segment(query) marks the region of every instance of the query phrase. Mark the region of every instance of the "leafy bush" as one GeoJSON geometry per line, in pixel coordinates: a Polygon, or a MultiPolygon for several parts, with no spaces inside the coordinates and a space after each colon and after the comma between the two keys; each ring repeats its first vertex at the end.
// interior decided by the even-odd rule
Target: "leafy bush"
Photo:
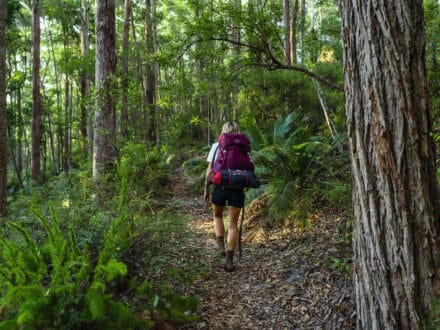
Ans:
{"type": "Polygon", "coordinates": [[[0,261],[0,276],[4,283],[3,294],[0,301],[3,321],[0,322],[0,329],[45,328],[98,328],[102,329],[127,327],[142,328],[153,326],[151,321],[137,318],[124,304],[115,300],[109,289],[114,281],[127,273],[126,265],[116,259],[121,243],[127,242],[127,231],[123,229],[127,222],[123,214],[113,222],[107,234],[96,264],[90,256],[88,247],[78,248],[74,231],[70,228],[67,238],[61,231],[58,218],[52,207],[51,220],[35,211],[42,229],[35,238],[31,236],[26,227],[10,221],[7,225],[11,231],[8,240],[3,233],[0,239],[1,254],[0,261]]]}
{"type": "Polygon", "coordinates": [[[271,133],[255,129],[248,133],[255,151],[253,155],[257,171],[264,186],[260,192],[268,194],[270,213],[276,221],[293,218],[301,220],[307,218],[307,209],[318,199],[330,200],[345,203],[350,197],[348,161],[348,155],[340,151],[342,141],[333,142],[324,137],[313,136],[307,122],[307,118],[302,118],[296,113],[291,113],[287,117],[277,120],[271,133]]]}
{"type": "Polygon", "coordinates": [[[121,153],[121,156],[118,165],[118,174],[120,179],[125,178],[128,186],[131,191],[135,191],[139,193],[153,193],[159,196],[163,195],[165,193],[164,186],[168,181],[170,173],[171,173],[168,165],[171,159],[165,157],[167,156],[163,151],[159,151],[144,144],[126,143],[121,153]]]}
{"type": "MultiPolygon", "coordinates": [[[[189,271],[170,257],[171,246],[163,245],[164,237],[172,237],[171,245],[187,235],[181,216],[177,217],[175,212],[163,212],[158,208],[160,199],[151,193],[135,179],[136,168],[142,167],[144,159],[138,163],[127,154],[123,160],[125,168],[118,167],[118,181],[108,184],[106,198],[98,202],[94,194],[95,184],[86,172],[77,170],[49,179],[44,186],[33,188],[31,196],[23,192],[15,196],[11,209],[11,222],[4,231],[3,241],[0,245],[0,252],[9,251],[9,258],[4,253],[0,258],[0,269],[12,269],[18,274],[22,269],[24,281],[5,284],[0,295],[0,319],[4,320],[4,328],[13,329],[18,327],[18,321],[25,328],[24,317],[19,314],[31,305],[36,307],[31,312],[36,315],[30,322],[38,328],[47,328],[51,327],[100,329],[128,327],[143,328],[153,323],[147,319],[159,314],[161,320],[170,319],[180,322],[189,322],[198,317],[193,313],[198,301],[192,297],[183,297],[172,291],[172,283],[196,276],[201,266],[191,265],[189,271]],[[151,283],[151,290],[142,292],[136,289],[145,280],[151,283]],[[28,265],[21,263],[14,267],[4,266],[15,259],[27,261],[28,265]],[[41,205],[36,215],[28,210],[33,205],[41,205]],[[143,207],[152,208],[148,216],[141,212],[143,207]],[[57,248],[50,248],[52,237],[56,238],[57,248]],[[160,277],[155,277],[155,269],[164,269],[160,277]],[[119,195],[114,193],[116,185],[122,190],[119,195]],[[36,272],[33,268],[40,269],[34,277],[28,275],[36,272]],[[138,320],[137,314],[148,320],[138,320]],[[25,287],[30,289],[19,296],[19,292],[25,292],[25,287]],[[4,249],[7,244],[12,250],[4,249]],[[122,303],[122,293],[126,302],[122,303]],[[18,226],[22,231],[17,230],[14,225],[18,226]],[[51,206],[47,208],[48,199],[51,206]]],[[[147,162],[155,164],[165,172],[163,184],[168,176],[168,163],[163,154],[154,151],[147,162]]],[[[139,155],[134,146],[131,150],[133,157],[139,155]]],[[[4,282],[2,274],[0,282],[4,282]]]]}
{"type": "Polygon", "coordinates": [[[195,246],[193,242],[188,245],[188,241],[194,239],[194,235],[186,226],[191,217],[183,216],[178,211],[162,210],[137,221],[136,231],[138,235],[134,240],[132,248],[126,250],[121,254],[121,258],[129,267],[132,279],[130,286],[136,291],[137,304],[146,306],[164,319],[168,319],[182,323],[195,321],[198,317],[194,313],[199,301],[194,297],[183,297],[173,292],[173,287],[182,283],[189,283],[198,278],[200,274],[206,270],[202,264],[194,260],[201,251],[197,249],[185,250],[186,253],[179,254],[179,247],[195,246]],[[191,260],[184,260],[187,256],[191,260]]]}
{"type": "Polygon", "coordinates": [[[208,165],[206,158],[208,154],[209,149],[205,147],[201,150],[201,155],[200,152],[195,156],[185,161],[182,165],[182,167],[187,177],[191,178],[192,182],[190,186],[190,190],[195,193],[199,193],[200,194],[203,190],[205,182],[207,165],[208,165]]]}

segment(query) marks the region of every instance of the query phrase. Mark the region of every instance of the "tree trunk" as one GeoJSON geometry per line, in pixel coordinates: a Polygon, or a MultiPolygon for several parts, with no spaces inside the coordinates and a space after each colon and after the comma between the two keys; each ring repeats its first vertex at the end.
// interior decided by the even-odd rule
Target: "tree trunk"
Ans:
{"type": "MultiPolygon", "coordinates": [[[[202,135],[201,137],[203,141],[207,141],[208,137],[208,131],[205,127],[205,123],[207,122],[207,118],[206,95],[204,84],[205,84],[204,80],[204,67],[203,52],[202,37],[198,34],[197,39],[198,41],[196,45],[197,66],[198,88],[199,109],[199,113],[201,124],[201,129],[202,135]]],[[[200,18],[200,10],[202,9],[197,6],[195,10],[195,18],[197,22],[200,18]]]]}
{"type": "Polygon", "coordinates": [[[72,93],[71,88],[72,90],[71,83],[69,77],[65,74],[65,99],[64,112],[65,116],[64,121],[64,146],[63,165],[63,169],[65,172],[69,172],[71,167],[71,141],[72,119],[72,93]]]}
{"type": "Polygon", "coordinates": [[[124,29],[123,33],[122,50],[122,68],[123,72],[122,85],[121,111],[120,126],[121,138],[128,139],[128,95],[128,82],[129,78],[128,65],[129,37],[130,28],[131,6],[131,0],[125,0],[124,29]]]}
{"type": "Polygon", "coordinates": [[[305,0],[301,0],[301,10],[300,29],[300,44],[301,52],[300,63],[303,64],[304,62],[305,52],[304,48],[305,38],[305,28],[306,8],[306,4],[305,6],[306,1],[305,0]]]}
{"type": "MultiPolygon", "coordinates": [[[[156,86],[160,85],[160,70],[159,63],[156,58],[157,58],[158,51],[159,45],[158,46],[157,23],[157,4],[156,0],[152,1],[152,16],[154,19],[154,24],[152,25],[153,41],[153,51],[155,60],[154,61],[154,70],[155,80],[156,86]]],[[[155,131],[156,147],[158,151],[161,144],[161,137],[160,133],[161,125],[161,116],[159,106],[157,101],[159,100],[158,90],[156,87],[154,90],[154,125],[155,131]]]]}
{"type": "MultiPolygon", "coordinates": [[[[233,21],[232,30],[232,40],[235,42],[232,46],[232,51],[233,63],[235,63],[235,67],[233,68],[234,72],[234,77],[238,77],[239,73],[240,53],[240,47],[239,45],[241,41],[240,24],[240,20],[233,21]]],[[[240,88],[237,79],[232,80],[232,89],[233,87],[232,94],[231,102],[232,114],[232,120],[237,121],[238,96],[240,92],[240,88]]],[[[234,0],[233,4],[237,13],[241,13],[242,7],[241,0],[234,0]]]]}
{"type": "MultiPolygon", "coordinates": [[[[131,21],[133,42],[135,47],[136,54],[137,76],[140,88],[142,92],[142,104],[141,106],[144,123],[146,123],[145,119],[146,115],[144,110],[146,107],[146,89],[144,80],[144,76],[139,45],[137,41],[136,29],[133,18],[131,21]]],[[[139,127],[134,123],[141,122],[141,118],[137,118],[137,115],[131,115],[131,127],[139,127]]],[[[139,136],[144,139],[146,138],[145,133],[145,126],[139,134],[139,130],[136,131],[136,136],[139,136]]]]}
{"type": "Polygon", "coordinates": [[[297,38],[296,40],[297,26],[298,12],[299,4],[299,0],[294,0],[294,4],[291,16],[290,33],[290,59],[291,63],[297,63],[297,38]]]}
{"type": "Polygon", "coordinates": [[[290,0],[283,0],[283,14],[284,36],[284,61],[287,66],[291,66],[291,43],[290,36],[291,30],[290,9],[290,0]]]}
{"type": "Polygon", "coordinates": [[[6,4],[6,0],[0,0],[0,219],[4,218],[7,213],[7,144],[6,103],[6,10],[7,12],[6,4]]]}
{"type": "Polygon", "coordinates": [[[23,148],[22,145],[23,129],[24,131],[23,124],[24,126],[23,121],[21,95],[21,85],[20,85],[17,90],[17,122],[18,126],[17,139],[17,147],[16,166],[17,178],[18,176],[20,182],[22,182],[21,175],[22,175],[23,165],[23,159],[22,152],[23,148]]]}
{"type": "Polygon", "coordinates": [[[422,1],[403,0],[398,2],[343,0],[341,5],[344,48],[345,91],[353,180],[354,234],[354,275],[358,322],[358,329],[419,329],[424,316],[429,312],[433,295],[434,258],[437,254],[435,242],[440,213],[438,184],[435,173],[433,143],[429,137],[430,127],[424,51],[424,30],[422,1]]]}
{"type": "MultiPolygon", "coordinates": [[[[93,151],[92,145],[93,139],[92,127],[91,122],[92,122],[90,112],[90,78],[86,68],[86,63],[84,63],[81,74],[80,81],[81,100],[80,107],[80,138],[84,155],[91,156],[93,151]]],[[[84,61],[87,60],[89,52],[89,40],[88,36],[89,22],[89,4],[88,0],[83,0],[83,10],[80,35],[81,39],[81,53],[84,61]]]]}
{"type": "MultiPolygon", "coordinates": [[[[62,93],[60,83],[60,76],[56,60],[55,48],[53,39],[51,29],[47,29],[50,45],[50,49],[54,60],[53,62],[55,82],[56,94],[56,104],[57,114],[55,122],[56,129],[57,147],[55,151],[54,145],[54,141],[50,139],[51,145],[52,158],[53,166],[53,170],[56,175],[60,174],[61,162],[61,142],[63,138],[63,129],[61,116],[62,114],[61,95],[62,93]]],[[[53,126],[51,115],[49,110],[47,113],[49,128],[52,131],[49,136],[53,139],[53,126]]]]}
{"type": "Polygon", "coordinates": [[[322,108],[326,122],[330,132],[332,139],[336,139],[338,137],[338,133],[331,117],[325,101],[324,96],[321,90],[319,83],[316,79],[313,79],[313,82],[322,108]]]}
{"type": "Polygon", "coordinates": [[[155,139],[154,114],[155,110],[155,99],[156,79],[154,67],[154,58],[155,56],[154,51],[153,16],[152,7],[153,9],[152,2],[156,0],[146,0],[145,37],[146,42],[147,58],[148,58],[146,66],[146,95],[147,107],[146,120],[145,125],[146,139],[150,141],[154,141],[155,139]]]}
{"type": "Polygon", "coordinates": [[[93,146],[93,175],[95,177],[112,169],[116,158],[116,128],[115,115],[116,101],[113,95],[115,94],[115,77],[117,59],[116,52],[115,13],[115,0],[96,0],[95,5],[96,52],[95,69],[96,103],[95,126],[93,146]]]}
{"type": "Polygon", "coordinates": [[[39,182],[41,178],[40,162],[41,154],[41,109],[40,74],[40,27],[39,0],[33,0],[32,17],[32,34],[33,56],[33,94],[32,117],[32,166],[31,175],[33,183],[39,182]]]}

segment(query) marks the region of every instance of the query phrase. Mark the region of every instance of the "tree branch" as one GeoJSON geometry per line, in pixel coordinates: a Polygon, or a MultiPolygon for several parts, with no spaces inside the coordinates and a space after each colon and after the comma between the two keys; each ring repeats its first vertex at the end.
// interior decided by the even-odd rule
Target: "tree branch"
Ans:
{"type": "Polygon", "coordinates": [[[270,71],[277,70],[288,70],[300,72],[310,77],[315,79],[324,84],[329,88],[340,91],[343,91],[343,86],[342,86],[327,78],[319,75],[303,66],[299,65],[288,65],[284,64],[277,59],[273,53],[269,45],[265,41],[262,45],[263,47],[256,46],[239,41],[224,37],[210,37],[212,38],[204,39],[200,38],[191,42],[184,48],[183,52],[179,55],[177,60],[181,58],[183,55],[192,45],[206,41],[217,41],[226,42],[235,45],[244,47],[266,55],[267,59],[266,63],[263,64],[259,63],[252,64],[252,66],[263,67],[270,71]]]}

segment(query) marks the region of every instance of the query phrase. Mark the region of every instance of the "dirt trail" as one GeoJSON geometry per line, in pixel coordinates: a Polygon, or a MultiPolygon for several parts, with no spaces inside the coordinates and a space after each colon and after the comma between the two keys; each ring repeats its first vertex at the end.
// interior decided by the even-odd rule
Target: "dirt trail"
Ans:
{"type": "Polygon", "coordinates": [[[317,215],[312,224],[307,230],[291,229],[266,231],[259,225],[263,220],[250,210],[243,231],[243,253],[240,261],[235,258],[236,272],[228,273],[223,270],[224,260],[215,256],[215,245],[210,210],[203,202],[201,196],[190,195],[186,189],[187,185],[178,185],[182,188],[174,193],[184,200],[185,212],[191,214],[194,220],[189,224],[196,234],[195,247],[203,250],[199,261],[206,265],[209,271],[190,285],[183,285],[179,290],[186,295],[194,295],[200,298],[200,304],[198,312],[202,319],[193,324],[177,327],[182,329],[353,329],[355,325],[351,271],[347,269],[350,250],[346,243],[341,242],[340,228],[343,221],[337,216],[329,213],[317,215]]]}

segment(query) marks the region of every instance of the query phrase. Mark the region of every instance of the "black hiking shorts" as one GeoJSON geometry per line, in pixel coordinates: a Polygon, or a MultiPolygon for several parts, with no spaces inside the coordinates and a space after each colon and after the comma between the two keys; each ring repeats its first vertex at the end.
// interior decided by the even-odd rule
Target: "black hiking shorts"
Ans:
{"type": "Polygon", "coordinates": [[[241,208],[244,206],[244,202],[245,196],[243,189],[239,190],[224,189],[222,186],[215,186],[213,190],[212,195],[211,202],[217,206],[225,206],[226,202],[230,206],[241,208]]]}

